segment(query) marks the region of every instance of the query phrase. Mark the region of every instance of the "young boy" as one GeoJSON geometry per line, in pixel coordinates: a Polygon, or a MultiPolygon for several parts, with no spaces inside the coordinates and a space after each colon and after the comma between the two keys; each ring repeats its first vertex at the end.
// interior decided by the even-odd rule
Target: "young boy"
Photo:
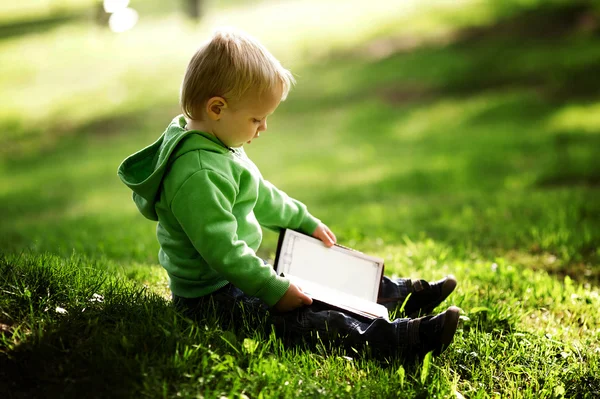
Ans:
{"type": "MultiPolygon", "coordinates": [[[[367,344],[378,354],[409,356],[433,351],[440,352],[452,341],[458,322],[459,310],[454,306],[437,316],[387,321],[383,319],[367,320],[313,303],[312,299],[256,255],[262,238],[261,226],[274,229],[289,228],[314,236],[330,248],[337,239],[326,225],[310,214],[304,204],[291,198],[264,179],[258,169],[246,155],[243,146],[259,138],[261,132],[267,131],[267,119],[285,98],[294,82],[293,76],[256,40],[241,32],[220,31],[196,52],[189,64],[182,84],[180,100],[183,114],[174,119],[158,141],[127,158],[119,167],[119,177],[133,192],[133,198],[141,213],[150,220],[158,221],[157,236],[160,244],[159,261],[168,273],[175,304],[189,314],[203,315],[214,305],[220,314],[238,316],[242,307],[246,314],[265,315],[279,333],[294,340],[310,340],[316,336],[354,348],[367,344]]],[[[392,309],[405,302],[405,312],[413,316],[430,312],[454,290],[457,281],[450,276],[435,283],[405,279],[394,281],[384,277],[380,291],[380,302],[392,309]]]]}

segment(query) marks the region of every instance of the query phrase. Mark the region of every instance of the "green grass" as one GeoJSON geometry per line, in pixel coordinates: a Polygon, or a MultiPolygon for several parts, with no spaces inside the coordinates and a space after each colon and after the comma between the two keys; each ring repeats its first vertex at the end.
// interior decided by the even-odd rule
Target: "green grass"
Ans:
{"type": "MultiPolygon", "coordinates": [[[[459,8],[442,1],[398,11],[389,5],[369,14],[365,8],[335,13],[340,3],[332,0],[319,9],[329,18],[328,40],[317,40],[320,32],[291,16],[308,12],[298,2],[285,3],[290,17],[253,31],[248,15],[281,12],[279,6],[263,1],[255,9],[231,6],[194,29],[173,16],[149,20],[120,37],[78,21],[65,23],[41,32],[0,38],[0,88],[12,101],[0,109],[0,236],[2,244],[0,265],[0,390],[16,397],[46,396],[255,397],[449,397],[456,390],[466,397],[597,397],[600,393],[600,321],[598,317],[600,272],[600,141],[598,51],[595,36],[577,23],[591,8],[541,7],[534,2],[466,2],[459,8]],[[269,131],[246,148],[267,179],[302,201],[333,229],[341,243],[385,258],[387,274],[435,279],[452,272],[460,280],[457,290],[442,306],[459,305],[465,312],[454,343],[442,356],[421,362],[377,361],[333,348],[286,348],[267,331],[221,330],[215,325],[196,325],[171,310],[166,275],[157,263],[156,227],[137,213],[126,188],[116,178],[116,167],[124,157],[154,140],[177,112],[177,88],[190,52],[211,25],[226,18],[260,37],[296,73],[298,85],[270,120],[269,131]],[[363,24],[350,35],[343,26],[359,19],[361,13],[380,23],[363,24]],[[288,24],[287,44],[280,41],[280,24],[288,24]],[[24,53],[47,62],[23,62],[24,53]]],[[[272,258],[276,242],[274,233],[267,233],[259,255],[272,258]]]]}

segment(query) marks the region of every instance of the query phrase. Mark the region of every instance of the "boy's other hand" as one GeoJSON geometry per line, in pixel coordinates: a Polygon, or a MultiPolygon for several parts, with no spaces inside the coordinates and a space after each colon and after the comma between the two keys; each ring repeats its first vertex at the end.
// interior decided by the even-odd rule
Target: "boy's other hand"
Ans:
{"type": "Polygon", "coordinates": [[[319,239],[328,247],[332,247],[336,242],[336,238],[333,232],[324,224],[320,223],[315,230],[312,235],[314,237],[319,239]]]}
{"type": "Polygon", "coordinates": [[[288,289],[281,299],[275,304],[274,308],[281,312],[286,312],[300,307],[304,305],[308,305],[312,304],[312,299],[308,296],[302,292],[302,291],[299,287],[292,283],[291,283],[288,289]]]}

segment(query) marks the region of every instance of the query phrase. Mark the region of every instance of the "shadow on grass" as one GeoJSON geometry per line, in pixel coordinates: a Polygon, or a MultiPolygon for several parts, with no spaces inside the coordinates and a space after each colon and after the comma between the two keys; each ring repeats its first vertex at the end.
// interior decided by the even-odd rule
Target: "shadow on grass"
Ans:
{"type": "MultiPolygon", "coordinates": [[[[179,316],[165,300],[147,292],[141,287],[110,278],[88,261],[74,258],[66,260],[51,256],[37,256],[24,255],[10,260],[0,255],[0,286],[3,290],[3,296],[0,300],[5,326],[0,344],[0,390],[14,398],[43,397],[129,397],[144,390],[153,397],[163,389],[163,379],[168,380],[179,374],[176,358],[178,349],[194,344],[202,344],[216,335],[206,331],[200,339],[199,330],[179,316]]],[[[188,363],[186,367],[199,367],[188,363]]]]}
{"type": "Polygon", "coordinates": [[[84,18],[85,14],[84,12],[72,13],[60,13],[44,17],[31,20],[31,19],[17,21],[8,23],[0,24],[0,41],[10,39],[18,36],[22,36],[32,34],[39,34],[44,33],[67,23],[84,18]]]}
{"type": "MultiPolygon", "coordinates": [[[[576,0],[569,2],[554,2],[540,3],[532,9],[525,8],[521,11],[504,18],[491,25],[464,29],[458,36],[465,42],[485,41],[493,38],[508,37],[530,40],[551,41],[557,38],[576,33],[600,33],[600,17],[595,6],[589,1],[576,0]]],[[[496,2],[498,9],[505,7],[510,8],[514,7],[502,1],[492,0],[496,2]]]]}
{"type": "Polygon", "coordinates": [[[596,187],[600,187],[600,150],[587,152],[586,149],[600,149],[600,135],[596,134],[592,134],[582,131],[573,130],[573,131],[558,132],[553,138],[553,146],[552,150],[555,161],[553,166],[539,177],[536,184],[541,187],[581,186],[596,187]]]}
{"type": "Polygon", "coordinates": [[[568,380],[566,392],[564,397],[581,398],[595,398],[600,397],[600,377],[596,375],[589,375],[587,376],[580,376],[574,377],[568,380]]]}
{"type": "MultiPolygon", "coordinates": [[[[166,104],[160,103],[150,108],[142,104],[133,104],[125,110],[102,115],[92,120],[76,124],[65,121],[59,117],[43,126],[27,126],[22,121],[11,119],[0,121],[0,129],[12,132],[11,136],[0,138],[0,156],[6,167],[21,170],[38,170],[48,164],[50,158],[60,164],[64,163],[68,157],[75,156],[85,147],[85,141],[91,139],[96,140],[97,144],[106,144],[101,140],[106,140],[107,145],[110,140],[122,137],[140,138],[140,131],[152,131],[148,126],[155,127],[165,125],[179,112],[179,108],[170,103],[166,104]]],[[[158,139],[158,133],[154,131],[154,136],[150,140],[158,139]]]]}

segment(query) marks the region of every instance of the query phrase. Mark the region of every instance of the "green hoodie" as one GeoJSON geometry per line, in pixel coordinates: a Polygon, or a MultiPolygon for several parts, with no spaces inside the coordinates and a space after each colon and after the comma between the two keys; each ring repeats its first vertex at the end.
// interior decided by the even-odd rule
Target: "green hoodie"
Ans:
{"type": "Polygon", "coordinates": [[[125,159],[118,169],[119,178],[133,191],[133,200],[142,214],[150,220],[158,221],[157,236],[160,244],[159,261],[169,274],[171,291],[176,295],[188,298],[199,297],[215,291],[230,282],[248,295],[260,298],[272,307],[289,288],[289,281],[275,273],[272,267],[264,263],[255,253],[262,240],[261,225],[272,229],[289,228],[312,234],[320,221],[309,214],[304,204],[291,198],[262,178],[259,170],[241,148],[230,149],[214,136],[203,132],[185,130],[186,119],[181,115],[175,118],[156,142],[125,159]]]}

